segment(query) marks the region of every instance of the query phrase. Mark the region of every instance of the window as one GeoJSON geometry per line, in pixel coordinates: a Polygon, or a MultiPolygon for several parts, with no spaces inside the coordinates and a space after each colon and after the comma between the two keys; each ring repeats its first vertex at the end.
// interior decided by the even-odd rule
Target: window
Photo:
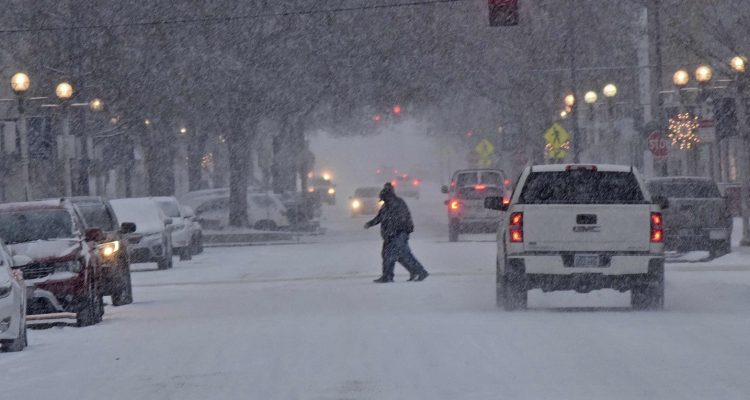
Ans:
{"type": "Polygon", "coordinates": [[[69,238],[74,238],[72,217],[67,211],[61,210],[32,210],[28,211],[4,212],[0,214],[0,235],[8,244],[28,242],[38,240],[45,240],[69,238]]]}
{"type": "Polygon", "coordinates": [[[572,171],[570,172],[543,172],[531,173],[526,182],[519,198],[519,203],[524,204],[637,204],[645,201],[636,177],[631,172],[605,172],[583,171],[572,171]]]}
{"type": "Polygon", "coordinates": [[[88,228],[99,228],[105,231],[115,231],[117,228],[114,220],[107,209],[104,204],[79,205],[77,205],[88,228]]]}
{"type": "Polygon", "coordinates": [[[661,196],[669,198],[717,198],[721,197],[718,187],[714,182],[706,180],[669,180],[665,181],[652,181],[647,185],[652,196],[661,196]]]}

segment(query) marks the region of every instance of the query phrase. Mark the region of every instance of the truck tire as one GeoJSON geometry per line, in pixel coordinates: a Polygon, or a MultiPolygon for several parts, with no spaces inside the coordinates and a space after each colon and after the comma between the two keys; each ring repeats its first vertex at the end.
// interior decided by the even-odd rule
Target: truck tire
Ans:
{"type": "Polygon", "coordinates": [[[450,221],[449,226],[449,241],[452,242],[457,242],[459,237],[460,224],[456,221],[450,221]]]}
{"type": "Polygon", "coordinates": [[[720,240],[718,241],[711,241],[709,251],[710,255],[710,259],[714,259],[731,253],[731,244],[729,240],[720,240]]]}
{"type": "MultiPolygon", "coordinates": [[[[15,339],[10,340],[6,340],[2,342],[2,352],[18,352],[23,351],[24,348],[28,346],[27,335],[27,330],[25,317],[22,322],[22,326],[20,328],[19,336],[15,339]]],[[[22,311],[22,315],[24,315],[24,311],[22,311]]]]}
{"type": "Polygon", "coordinates": [[[129,265],[123,265],[120,269],[116,283],[116,286],[113,290],[111,296],[113,306],[120,306],[130,304],[133,302],[132,285],[129,265]]]}
{"type": "Polygon", "coordinates": [[[527,307],[528,291],[527,293],[525,271],[521,270],[510,265],[506,265],[505,273],[501,279],[501,284],[503,296],[503,306],[506,311],[525,310],[527,307]]]}
{"type": "Polygon", "coordinates": [[[640,310],[661,310],[664,306],[664,267],[661,265],[655,269],[649,268],[649,273],[645,282],[636,284],[631,290],[631,305],[633,309],[640,310]]]}
{"type": "Polygon", "coordinates": [[[180,248],[178,251],[180,261],[188,261],[192,259],[192,252],[189,246],[188,247],[180,248]]]}

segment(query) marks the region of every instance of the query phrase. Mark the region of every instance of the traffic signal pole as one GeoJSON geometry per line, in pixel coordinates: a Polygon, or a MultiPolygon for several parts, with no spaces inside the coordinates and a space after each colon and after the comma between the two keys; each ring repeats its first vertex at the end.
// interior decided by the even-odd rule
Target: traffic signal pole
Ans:
{"type": "MultiPolygon", "coordinates": [[[[580,158],[582,139],[581,141],[578,117],[578,106],[579,100],[577,97],[577,76],[578,72],[576,66],[576,37],[574,12],[576,0],[571,0],[568,8],[569,12],[568,20],[569,30],[569,36],[568,41],[570,56],[570,62],[572,89],[575,101],[571,107],[572,131],[573,163],[580,163],[580,158]]],[[[613,134],[612,132],[607,134],[613,134]]]]}

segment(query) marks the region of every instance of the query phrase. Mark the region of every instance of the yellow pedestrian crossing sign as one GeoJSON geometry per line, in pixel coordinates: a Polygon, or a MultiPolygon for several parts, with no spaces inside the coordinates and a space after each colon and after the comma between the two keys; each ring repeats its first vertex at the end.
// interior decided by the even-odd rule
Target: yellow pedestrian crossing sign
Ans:
{"type": "Polygon", "coordinates": [[[570,135],[559,123],[555,123],[545,132],[544,137],[548,144],[549,144],[555,149],[561,148],[564,144],[570,140],[570,135]]]}
{"type": "Polygon", "coordinates": [[[490,141],[486,139],[482,139],[475,148],[475,152],[483,159],[489,159],[490,156],[494,154],[494,145],[490,141]]]}

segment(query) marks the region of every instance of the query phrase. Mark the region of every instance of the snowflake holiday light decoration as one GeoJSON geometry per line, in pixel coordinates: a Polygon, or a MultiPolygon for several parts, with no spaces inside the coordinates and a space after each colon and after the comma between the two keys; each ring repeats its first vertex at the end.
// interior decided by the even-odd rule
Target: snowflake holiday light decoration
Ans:
{"type": "Polygon", "coordinates": [[[698,116],[694,117],[687,113],[681,113],[669,119],[669,132],[668,136],[671,141],[672,145],[679,145],[680,150],[688,150],[694,147],[698,143],[700,142],[700,137],[696,134],[699,127],[698,116]]]}

